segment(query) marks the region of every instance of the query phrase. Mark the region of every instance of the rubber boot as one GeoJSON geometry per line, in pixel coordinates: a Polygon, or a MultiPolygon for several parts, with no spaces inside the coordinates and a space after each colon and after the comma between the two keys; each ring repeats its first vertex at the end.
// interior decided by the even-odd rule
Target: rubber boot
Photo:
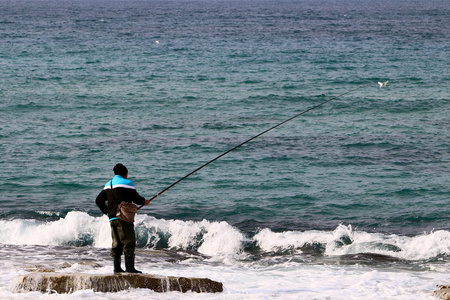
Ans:
{"type": "Polygon", "coordinates": [[[117,255],[115,256],[114,257],[114,273],[120,273],[125,272],[121,267],[121,255],[117,255]]]}
{"type": "Polygon", "coordinates": [[[126,272],[131,273],[142,273],[142,272],[135,269],[134,265],[135,261],[135,257],[133,256],[125,256],[125,262],[126,272]]]}

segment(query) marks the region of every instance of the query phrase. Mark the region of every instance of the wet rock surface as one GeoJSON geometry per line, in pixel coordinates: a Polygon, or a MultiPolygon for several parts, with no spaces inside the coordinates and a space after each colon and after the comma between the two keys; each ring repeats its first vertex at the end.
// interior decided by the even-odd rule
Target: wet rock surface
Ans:
{"type": "Polygon", "coordinates": [[[438,285],[436,288],[435,292],[434,290],[434,296],[438,297],[440,299],[446,300],[450,300],[450,286],[448,285],[438,285]]]}
{"type": "Polygon", "coordinates": [[[146,274],[129,274],[129,273],[105,275],[81,274],[41,273],[32,273],[25,275],[19,276],[15,278],[15,284],[13,291],[18,293],[23,292],[39,291],[45,293],[71,293],[78,290],[91,289],[95,292],[115,292],[135,288],[146,288],[158,292],[178,291],[183,292],[191,291],[201,293],[208,293],[223,292],[223,284],[206,278],[190,278],[182,277],[162,276],[146,274]]]}

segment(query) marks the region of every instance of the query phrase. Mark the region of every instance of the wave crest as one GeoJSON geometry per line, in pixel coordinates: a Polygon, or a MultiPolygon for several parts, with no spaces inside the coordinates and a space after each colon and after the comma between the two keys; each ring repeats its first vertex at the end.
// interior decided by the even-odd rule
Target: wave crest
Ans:
{"type": "MultiPolygon", "coordinates": [[[[207,256],[232,256],[244,253],[255,253],[275,255],[294,254],[313,254],[319,256],[343,256],[363,253],[394,257],[399,259],[410,260],[423,260],[437,258],[444,256],[450,256],[450,231],[442,230],[410,237],[393,234],[370,233],[362,231],[354,231],[350,225],[340,225],[333,231],[324,231],[312,230],[303,232],[297,231],[274,232],[268,228],[264,228],[250,237],[226,222],[169,220],[159,219],[145,215],[137,215],[135,224],[138,248],[169,249],[184,251],[194,251],[207,256]]],[[[83,212],[69,212],[66,216],[54,221],[40,221],[31,219],[1,220],[0,243],[20,245],[81,246],[91,245],[95,247],[107,248],[111,246],[110,228],[107,217],[95,217],[83,212]]]]}

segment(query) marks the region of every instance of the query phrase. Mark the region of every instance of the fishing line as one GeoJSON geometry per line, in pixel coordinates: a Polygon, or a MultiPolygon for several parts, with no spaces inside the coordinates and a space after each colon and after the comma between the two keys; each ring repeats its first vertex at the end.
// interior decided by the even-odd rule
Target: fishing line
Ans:
{"type": "MultiPolygon", "coordinates": [[[[362,88],[364,86],[360,86],[360,87],[346,92],[333,97],[321,103],[311,107],[281,122],[258,134],[250,138],[228,150],[211,160],[207,162],[178,180],[165,188],[150,199],[151,201],[182,181],[205,167],[215,161],[247,143],[257,138],[278,127],[304,114],[322,106],[334,100],[343,96],[351,93],[362,88]]],[[[142,206],[138,207],[141,208],[142,206]]]]}

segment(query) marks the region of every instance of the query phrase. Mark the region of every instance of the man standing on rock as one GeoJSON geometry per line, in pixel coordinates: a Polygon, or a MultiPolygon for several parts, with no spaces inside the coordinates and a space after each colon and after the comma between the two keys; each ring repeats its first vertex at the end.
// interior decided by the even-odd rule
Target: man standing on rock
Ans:
{"type": "Polygon", "coordinates": [[[134,265],[135,261],[135,252],[136,240],[134,228],[134,224],[122,220],[117,217],[118,205],[123,202],[134,203],[138,205],[148,205],[151,200],[147,200],[139,195],[134,186],[133,182],[128,179],[128,170],[124,165],[119,163],[114,166],[113,170],[115,175],[113,179],[106,183],[103,189],[97,197],[95,202],[103,213],[108,215],[110,222],[112,238],[112,244],[111,255],[114,259],[114,273],[125,272],[121,267],[121,256],[124,252],[125,258],[125,262],[126,272],[135,273],[143,273],[140,271],[136,270],[134,265]]]}

